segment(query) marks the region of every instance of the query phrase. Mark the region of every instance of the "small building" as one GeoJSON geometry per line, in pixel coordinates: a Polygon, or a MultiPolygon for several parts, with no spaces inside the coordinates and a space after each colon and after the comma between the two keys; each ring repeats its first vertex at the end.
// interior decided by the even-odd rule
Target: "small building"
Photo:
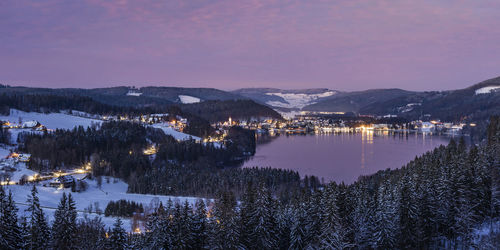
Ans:
{"type": "Polygon", "coordinates": [[[435,125],[430,122],[422,122],[421,125],[420,130],[423,132],[430,132],[434,130],[435,129],[435,125]]]}
{"type": "Polygon", "coordinates": [[[22,123],[21,127],[24,128],[36,128],[40,126],[41,124],[37,121],[33,120],[31,121],[27,121],[22,123]]]}
{"type": "Polygon", "coordinates": [[[31,158],[31,154],[19,154],[18,156],[18,160],[22,162],[29,162],[31,158]]]}
{"type": "Polygon", "coordinates": [[[69,175],[63,175],[65,176],[60,176],[52,180],[49,184],[50,186],[55,187],[61,187],[68,188],[72,186],[75,182],[75,178],[73,176],[69,175]]]}

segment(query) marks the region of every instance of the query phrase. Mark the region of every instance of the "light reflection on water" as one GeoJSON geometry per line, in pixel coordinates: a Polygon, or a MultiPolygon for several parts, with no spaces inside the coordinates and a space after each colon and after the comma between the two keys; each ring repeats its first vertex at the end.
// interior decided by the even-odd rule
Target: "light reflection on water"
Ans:
{"type": "Polygon", "coordinates": [[[315,175],[328,181],[333,181],[351,183],[361,175],[368,175],[389,168],[398,168],[422,154],[442,144],[446,145],[449,141],[450,137],[426,134],[406,133],[391,133],[387,131],[373,131],[369,130],[359,133],[321,134],[268,136],[259,136],[256,154],[244,163],[242,167],[252,167],[257,166],[297,170],[302,175],[315,175]]]}

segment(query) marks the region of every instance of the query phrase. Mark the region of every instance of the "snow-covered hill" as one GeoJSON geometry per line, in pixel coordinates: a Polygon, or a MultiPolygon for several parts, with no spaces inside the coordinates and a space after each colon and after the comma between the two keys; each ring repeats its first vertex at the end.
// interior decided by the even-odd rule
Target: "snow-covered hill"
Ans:
{"type": "Polygon", "coordinates": [[[173,136],[176,140],[181,141],[183,141],[193,139],[196,141],[201,141],[201,139],[202,138],[191,135],[177,131],[174,129],[173,128],[161,123],[156,124],[152,125],[152,127],[160,129],[167,135],[169,135],[173,136]]]}
{"type": "Polygon", "coordinates": [[[475,89],[475,93],[476,95],[481,94],[486,94],[491,93],[496,91],[500,91],[500,86],[486,86],[488,87],[483,87],[476,90],[475,89]]]}
{"type": "Polygon", "coordinates": [[[324,91],[326,92],[312,94],[304,93],[288,93],[276,92],[266,93],[266,95],[277,96],[283,98],[284,102],[282,101],[268,101],[265,103],[273,107],[290,108],[295,108],[300,109],[308,105],[315,103],[318,99],[328,97],[337,93],[334,91],[324,91]]]}
{"type": "MultiPolygon", "coordinates": [[[[75,201],[79,217],[82,218],[89,206],[93,206],[95,211],[96,204],[103,212],[109,202],[123,199],[140,203],[147,209],[151,203],[162,202],[164,205],[169,200],[182,202],[187,201],[193,205],[198,198],[192,197],[181,197],[158,195],[137,194],[127,193],[128,185],[121,180],[110,177],[104,177],[101,188],[98,187],[96,180],[85,180],[88,184],[88,189],[82,193],[75,192],[71,193],[75,201]]],[[[39,194],[40,203],[49,219],[50,222],[54,219],[53,215],[64,192],[69,193],[71,188],[61,189],[39,185],[37,187],[39,194]]],[[[19,213],[23,213],[26,208],[26,200],[31,190],[31,185],[11,185],[4,188],[13,192],[14,200],[19,209],[19,213]]],[[[114,222],[115,218],[91,213],[90,217],[100,216],[105,224],[110,227],[114,222]]],[[[123,219],[124,227],[127,231],[131,231],[131,219],[123,219]]]]}
{"type": "Polygon", "coordinates": [[[308,89],[288,90],[269,88],[249,88],[245,89],[239,89],[232,92],[252,99],[258,102],[266,104],[274,108],[280,109],[290,109],[299,110],[306,106],[335,95],[339,93],[338,91],[327,89],[308,89]]]}
{"type": "MultiPolygon", "coordinates": [[[[78,126],[88,127],[95,123],[96,125],[103,122],[100,120],[89,118],[73,115],[62,113],[48,113],[48,114],[33,112],[26,112],[14,109],[11,109],[9,116],[4,116],[0,115],[0,121],[8,121],[12,124],[19,124],[20,121],[22,126],[22,124],[27,121],[32,122],[37,122],[44,126],[48,129],[72,129],[78,126]]],[[[11,139],[12,143],[16,143],[18,135],[23,132],[36,132],[31,129],[21,128],[17,128],[13,129],[10,129],[11,139]]]]}
{"type": "Polygon", "coordinates": [[[182,103],[184,104],[197,103],[201,101],[200,98],[195,97],[186,95],[178,95],[179,98],[181,102],[182,103]]]}
{"type": "Polygon", "coordinates": [[[100,120],[82,117],[61,113],[48,113],[48,114],[33,112],[26,112],[14,109],[10,109],[10,116],[0,116],[0,120],[4,121],[8,121],[11,123],[17,123],[21,120],[22,121],[37,121],[44,126],[49,129],[71,129],[77,126],[89,127],[92,123],[96,123],[100,124],[102,121],[100,120]]]}

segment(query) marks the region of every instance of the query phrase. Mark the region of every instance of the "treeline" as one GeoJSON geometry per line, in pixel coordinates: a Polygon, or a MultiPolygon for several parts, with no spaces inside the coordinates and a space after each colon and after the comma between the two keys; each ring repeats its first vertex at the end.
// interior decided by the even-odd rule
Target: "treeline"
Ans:
{"type": "Polygon", "coordinates": [[[82,96],[72,95],[67,96],[35,94],[22,95],[16,94],[5,94],[0,95],[0,113],[5,115],[9,114],[10,109],[16,109],[28,112],[39,112],[44,113],[55,112],[59,112],[62,110],[76,110],[92,114],[112,115],[121,114],[139,114],[143,111],[152,113],[156,110],[140,110],[135,108],[112,106],[100,103],[95,101],[91,98],[82,96]]]}
{"type": "Polygon", "coordinates": [[[122,199],[121,200],[115,201],[110,201],[107,205],[105,209],[104,213],[106,217],[110,216],[127,217],[131,217],[136,213],[143,213],[144,211],[143,205],[141,203],[137,203],[133,201],[129,201],[122,199]]]}
{"type": "Polygon", "coordinates": [[[242,120],[254,118],[266,117],[278,119],[282,119],[281,115],[269,107],[258,104],[251,100],[227,100],[225,101],[206,101],[198,103],[188,104],[182,105],[180,106],[183,111],[203,118],[211,122],[225,121],[229,119],[229,117],[242,120]]]}
{"type": "MultiPolygon", "coordinates": [[[[8,130],[1,127],[0,128],[0,143],[9,144],[10,144],[10,134],[8,130]]],[[[0,127],[3,123],[4,122],[0,120],[0,127]]]]}

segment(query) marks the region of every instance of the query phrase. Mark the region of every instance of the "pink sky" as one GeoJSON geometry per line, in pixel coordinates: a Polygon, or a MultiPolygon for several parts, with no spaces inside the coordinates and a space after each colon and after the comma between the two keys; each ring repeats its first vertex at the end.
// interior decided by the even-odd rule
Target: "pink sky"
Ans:
{"type": "Polygon", "coordinates": [[[342,90],[356,90],[394,87],[412,90],[437,90],[463,88],[480,81],[500,75],[500,1],[454,0],[399,0],[339,1],[335,0],[279,1],[274,0],[226,1],[194,0],[187,1],[163,0],[70,1],[50,0],[40,1],[6,0],[0,2],[0,84],[48,87],[102,87],[123,85],[148,86],[214,87],[224,89],[247,87],[305,88],[320,87],[342,90]]]}

